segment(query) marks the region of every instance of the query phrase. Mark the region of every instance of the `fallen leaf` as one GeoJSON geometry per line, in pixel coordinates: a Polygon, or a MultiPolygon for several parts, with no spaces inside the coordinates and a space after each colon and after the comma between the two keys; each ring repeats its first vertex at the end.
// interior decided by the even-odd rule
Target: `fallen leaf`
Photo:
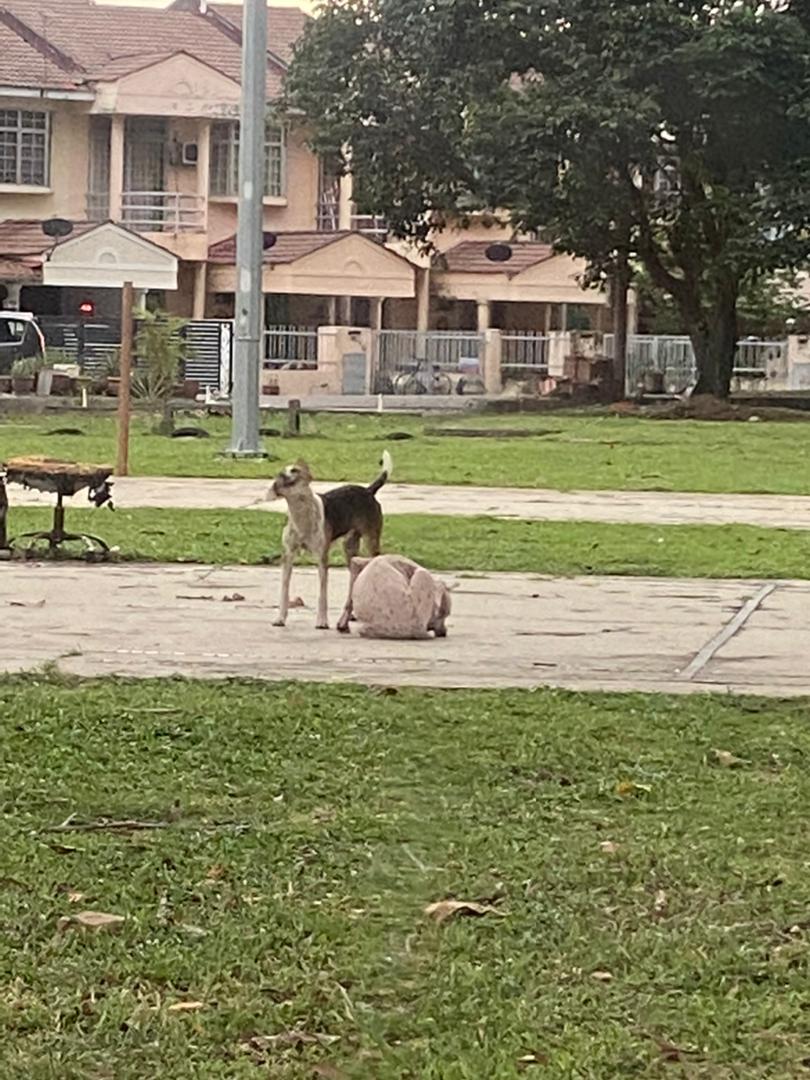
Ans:
{"type": "Polygon", "coordinates": [[[340,1041],[340,1036],[323,1033],[312,1033],[296,1028],[270,1035],[257,1035],[250,1038],[242,1045],[245,1049],[262,1052],[282,1046],[297,1048],[307,1045],[320,1045],[326,1047],[340,1041]]]}
{"type": "Polygon", "coordinates": [[[666,893],[663,889],[656,892],[654,903],[654,912],[658,915],[663,915],[668,907],[668,898],[666,893]]]}
{"type": "Polygon", "coordinates": [[[591,973],[591,977],[592,979],[605,983],[613,981],[613,976],[609,971],[598,970],[591,973]]]}
{"type": "Polygon", "coordinates": [[[245,600],[245,596],[237,592],[235,592],[229,595],[224,595],[222,598],[223,602],[241,602],[245,600]]]}
{"type": "Polygon", "coordinates": [[[642,784],[629,780],[625,780],[618,783],[616,787],[616,794],[623,798],[651,793],[652,788],[648,785],[642,784]]]}
{"type": "Polygon", "coordinates": [[[320,1063],[313,1066],[313,1075],[319,1077],[324,1078],[324,1080],[346,1080],[347,1074],[333,1065],[326,1063],[320,1063]]]}
{"type": "Polygon", "coordinates": [[[712,749],[711,754],[715,763],[724,768],[735,768],[747,763],[743,760],[730,752],[724,750],[712,749]]]}
{"type": "Polygon", "coordinates": [[[200,1001],[180,1001],[168,1006],[167,1012],[180,1012],[195,1011],[205,1007],[205,1003],[200,1001]]]}
{"type": "Polygon", "coordinates": [[[518,1058],[516,1064],[519,1071],[524,1071],[534,1066],[543,1065],[547,1065],[550,1059],[548,1055],[543,1053],[534,1052],[528,1053],[518,1058]]]}
{"type": "Polygon", "coordinates": [[[617,853],[619,849],[619,845],[612,841],[607,840],[600,843],[600,849],[607,854],[613,854],[617,853]]]}
{"type": "Polygon", "coordinates": [[[70,903],[77,903],[84,899],[85,899],[85,894],[78,891],[71,890],[66,893],[67,898],[70,903]]]}
{"type": "Polygon", "coordinates": [[[65,929],[71,926],[76,926],[84,929],[96,931],[101,930],[118,930],[126,920],[124,916],[109,913],[92,911],[83,911],[71,916],[65,916],[59,919],[59,929],[65,929]]]}
{"type": "Polygon", "coordinates": [[[211,882],[221,880],[225,873],[225,866],[221,864],[213,864],[206,873],[206,881],[211,882]]]}
{"type": "Polygon", "coordinates": [[[430,904],[424,909],[424,913],[436,921],[440,925],[457,916],[466,917],[480,917],[491,914],[502,917],[503,913],[491,905],[468,901],[461,901],[449,899],[430,904]]]}

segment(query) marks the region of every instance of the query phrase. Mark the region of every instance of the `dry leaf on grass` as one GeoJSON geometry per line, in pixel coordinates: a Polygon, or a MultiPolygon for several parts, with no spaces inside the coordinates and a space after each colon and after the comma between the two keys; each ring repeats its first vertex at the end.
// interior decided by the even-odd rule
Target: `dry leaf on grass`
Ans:
{"type": "Polygon", "coordinates": [[[519,1071],[524,1071],[535,1066],[548,1065],[550,1060],[548,1054],[537,1052],[533,1052],[525,1054],[518,1058],[516,1064],[519,1071]]]}
{"type": "Polygon", "coordinates": [[[598,970],[591,973],[591,978],[597,981],[605,983],[611,982],[613,980],[613,976],[610,972],[602,970],[598,970]]]}
{"type": "Polygon", "coordinates": [[[488,915],[495,915],[501,917],[505,914],[489,904],[484,904],[472,901],[463,901],[448,899],[428,905],[424,910],[425,915],[431,917],[440,925],[455,917],[480,917],[488,915]]]}
{"type": "Polygon", "coordinates": [[[727,750],[712,749],[711,753],[714,763],[724,768],[737,768],[748,763],[727,750]]]}
{"type": "Polygon", "coordinates": [[[600,843],[600,848],[604,853],[611,854],[617,853],[619,849],[619,845],[613,841],[607,840],[600,843]]]}
{"type": "Polygon", "coordinates": [[[654,903],[654,914],[661,916],[666,912],[668,905],[668,898],[666,892],[660,889],[656,893],[654,903]]]}
{"type": "Polygon", "coordinates": [[[649,785],[639,783],[629,780],[623,780],[618,783],[616,787],[616,794],[623,798],[626,798],[650,793],[652,789],[649,785]]]}
{"type": "Polygon", "coordinates": [[[347,1074],[333,1065],[326,1063],[320,1063],[313,1066],[313,1075],[322,1078],[322,1080],[347,1080],[347,1074]]]}
{"type": "Polygon", "coordinates": [[[323,1033],[312,1033],[296,1028],[270,1035],[255,1035],[245,1041],[242,1045],[245,1050],[262,1053],[272,1049],[283,1047],[299,1048],[308,1045],[319,1045],[327,1047],[340,1040],[340,1036],[323,1033]]]}
{"type": "Polygon", "coordinates": [[[205,1007],[205,1003],[200,1001],[180,1001],[168,1006],[167,1012],[181,1012],[196,1011],[205,1007]]]}
{"type": "Polygon", "coordinates": [[[78,891],[70,890],[66,894],[67,900],[71,903],[77,903],[85,899],[86,894],[78,891]]]}
{"type": "Polygon", "coordinates": [[[84,929],[96,931],[103,930],[109,930],[113,931],[119,929],[125,921],[125,917],[120,915],[102,912],[90,911],[83,911],[71,916],[65,916],[59,919],[58,924],[60,931],[75,926],[84,929]]]}

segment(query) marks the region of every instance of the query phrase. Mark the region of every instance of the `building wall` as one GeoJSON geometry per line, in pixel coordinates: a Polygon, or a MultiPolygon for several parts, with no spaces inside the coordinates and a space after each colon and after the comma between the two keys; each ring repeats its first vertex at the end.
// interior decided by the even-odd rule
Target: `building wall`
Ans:
{"type": "Polygon", "coordinates": [[[50,189],[20,193],[9,185],[0,185],[0,219],[45,219],[57,216],[83,221],[86,217],[86,197],[88,166],[88,103],[74,102],[42,102],[30,99],[2,98],[2,108],[51,112],[50,189]]]}
{"type": "MultiPolygon", "coordinates": [[[[264,209],[264,227],[266,231],[314,231],[317,223],[318,173],[318,161],[306,145],[302,133],[293,129],[288,135],[287,152],[286,195],[283,199],[266,199],[264,209]]],[[[235,199],[212,199],[209,204],[209,240],[212,244],[235,234],[237,226],[237,207],[235,199]]]]}

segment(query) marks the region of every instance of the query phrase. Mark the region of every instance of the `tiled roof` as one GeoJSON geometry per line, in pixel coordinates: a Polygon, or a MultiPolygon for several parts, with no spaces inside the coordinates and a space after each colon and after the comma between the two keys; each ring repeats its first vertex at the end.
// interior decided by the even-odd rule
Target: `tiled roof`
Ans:
{"type": "MultiPolygon", "coordinates": [[[[45,253],[51,250],[55,242],[43,233],[41,219],[10,219],[0,221],[0,260],[8,260],[33,268],[41,266],[45,253]]],[[[87,222],[75,222],[71,239],[97,227],[97,223],[87,222]]]]}
{"type": "MultiPolygon", "coordinates": [[[[269,51],[277,55],[286,63],[290,62],[295,44],[302,34],[311,17],[297,7],[268,7],[267,19],[268,23],[268,36],[267,43],[269,51]]],[[[208,5],[208,9],[232,24],[241,35],[243,8],[241,4],[214,3],[208,5]]]]}
{"type": "Polygon", "coordinates": [[[520,241],[510,244],[512,256],[507,262],[494,262],[487,258],[486,253],[493,243],[489,241],[463,241],[442,253],[438,260],[438,266],[452,272],[489,274],[502,273],[513,276],[552,257],[555,253],[550,245],[532,241],[520,241]]]}
{"type": "Polygon", "coordinates": [[[65,71],[22,38],[4,23],[0,21],[0,85],[42,89],[76,89],[79,85],[75,77],[65,71]]]}
{"type": "MultiPolygon", "coordinates": [[[[241,46],[237,35],[230,36],[213,20],[178,5],[169,9],[98,5],[87,0],[0,0],[0,21],[6,11],[14,21],[23,24],[16,35],[26,37],[32,50],[46,53],[49,45],[74,62],[78,69],[74,77],[86,80],[113,79],[179,52],[185,52],[237,82],[241,76],[241,46]]],[[[268,67],[267,90],[269,99],[279,96],[283,72],[281,66],[270,63],[268,67]]],[[[288,8],[284,10],[281,22],[286,25],[288,8]]],[[[287,40],[282,34],[279,38],[279,49],[287,40]]]]}
{"type": "MultiPolygon", "coordinates": [[[[288,264],[325,247],[353,233],[345,232],[302,232],[278,233],[275,245],[264,252],[264,265],[277,265],[288,264]]],[[[220,241],[209,248],[208,262],[214,264],[231,265],[235,264],[236,248],[236,236],[220,241]]]]}

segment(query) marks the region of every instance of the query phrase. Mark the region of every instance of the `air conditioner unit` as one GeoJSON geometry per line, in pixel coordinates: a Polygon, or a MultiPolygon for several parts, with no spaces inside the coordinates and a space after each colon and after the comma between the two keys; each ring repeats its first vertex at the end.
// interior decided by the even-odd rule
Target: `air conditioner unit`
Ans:
{"type": "Polygon", "coordinates": [[[197,166],[199,158],[199,150],[197,142],[188,142],[182,144],[182,150],[181,163],[185,166],[197,166]]]}

